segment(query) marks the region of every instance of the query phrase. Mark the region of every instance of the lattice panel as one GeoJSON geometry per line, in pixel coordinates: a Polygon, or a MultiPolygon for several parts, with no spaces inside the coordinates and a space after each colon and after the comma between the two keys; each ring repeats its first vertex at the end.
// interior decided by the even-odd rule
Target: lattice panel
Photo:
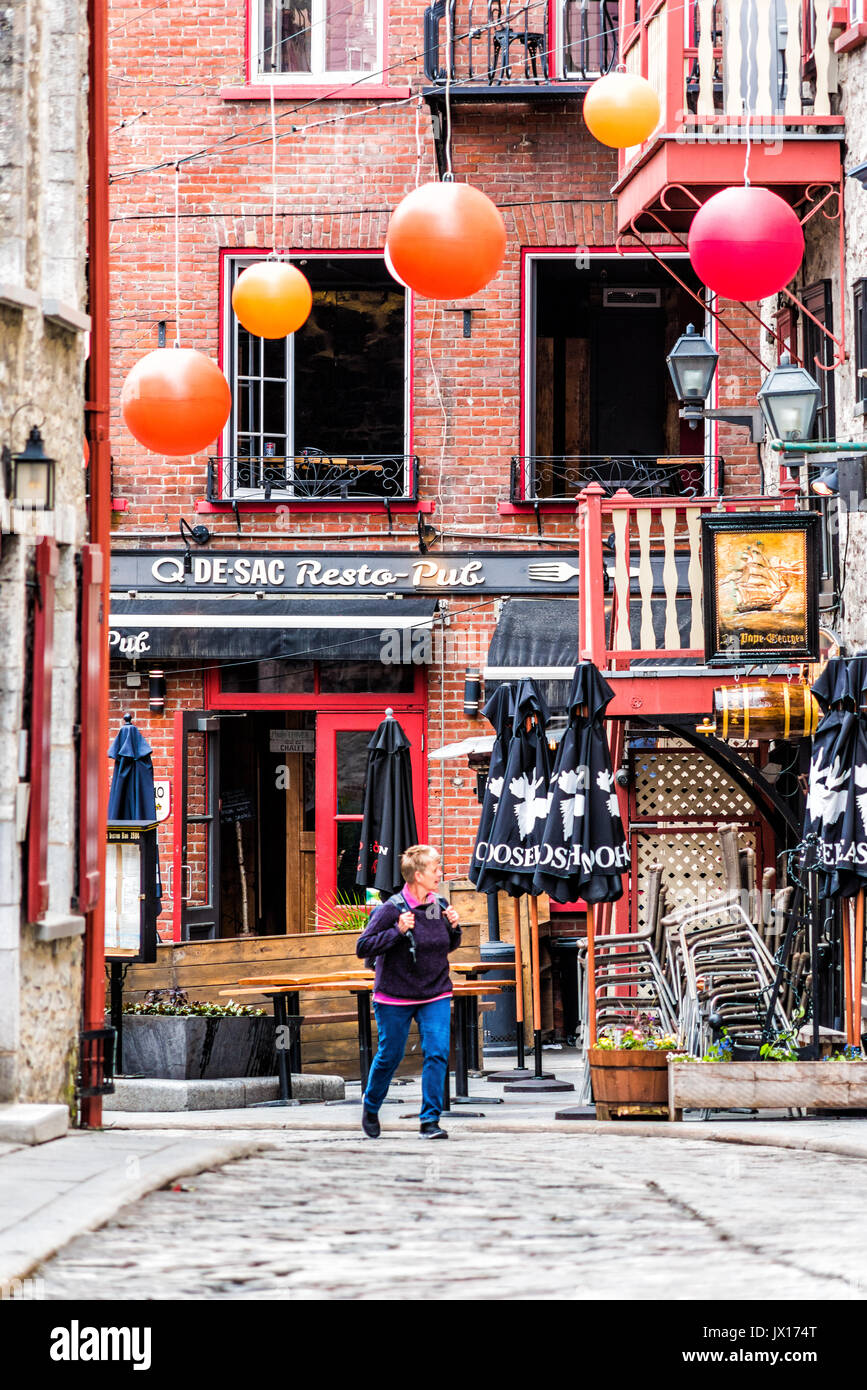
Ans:
{"type": "MultiPolygon", "coordinates": [[[[706,897],[724,890],[724,880],[718,835],[713,831],[682,830],[656,833],[636,833],[633,837],[633,883],[637,889],[637,930],[645,928],[646,876],[651,866],[656,863],[662,865],[662,887],[665,893],[667,911],[694,904],[706,897]]],[[[758,836],[752,826],[739,829],[738,840],[740,849],[751,848],[758,853],[758,836]]]]}
{"type": "Polygon", "coordinates": [[[688,747],[655,751],[637,748],[633,747],[635,778],[635,818],[680,822],[707,819],[724,823],[736,820],[753,820],[756,814],[753,802],[720,767],[699,751],[688,747]]]}

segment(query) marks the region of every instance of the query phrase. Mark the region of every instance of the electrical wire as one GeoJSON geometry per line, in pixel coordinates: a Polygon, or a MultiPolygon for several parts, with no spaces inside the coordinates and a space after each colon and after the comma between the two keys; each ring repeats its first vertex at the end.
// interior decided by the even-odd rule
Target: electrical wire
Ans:
{"type": "MultiPolygon", "coordinates": [[[[501,211],[529,207],[548,207],[558,205],[592,205],[610,206],[612,199],[608,197],[563,196],[559,197],[521,199],[497,202],[496,205],[501,211]]],[[[293,209],[291,216],[305,218],[326,217],[330,218],[357,217],[364,215],[391,215],[394,209],[392,205],[384,204],[377,206],[325,209],[293,209]]],[[[144,221],[164,221],[174,216],[171,212],[148,212],[116,216],[109,219],[113,223],[144,221]]],[[[181,214],[181,220],[188,219],[195,220],[220,219],[239,215],[237,207],[222,210],[197,211],[181,214]]],[[[252,220],[270,217],[270,211],[248,211],[243,212],[244,218],[252,220]]]]}

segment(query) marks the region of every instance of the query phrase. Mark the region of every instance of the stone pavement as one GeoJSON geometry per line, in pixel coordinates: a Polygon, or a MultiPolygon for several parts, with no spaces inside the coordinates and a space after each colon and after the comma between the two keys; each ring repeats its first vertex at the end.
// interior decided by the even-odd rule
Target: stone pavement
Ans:
{"type": "MultiPolygon", "coordinates": [[[[109,1242],[106,1267],[115,1270],[127,1227],[141,1251],[142,1221],[195,1210],[205,1221],[200,1248],[194,1221],[177,1242],[151,1244],[144,1264],[129,1249],[121,1264],[131,1297],[169,1297],[190,1290],[195,1269],[218,1297],[246,1296],[245,1262],[268,1271],[264,1297],[368,1297],[367,1275],[378,1289],[388,1288],[390,1260],[405,1273],[443,1239],[458,1277],[468,1259],[483,1297],[520,1297],[511,1274],[498,1275],[496,1259],[472,1263],[472,1250],[488,1250],[497,1231],[508,1231],[515,1247],[539,1256],[538,1269],[550,1270],[542,1297],[609,1296],[614,1275],[591,1257],[595,1249],[617,1253],[630,1228],[648,1236],[638,1243],[632,1297],[650,1297],[656,1278],[639,1250],[665,1252],[672,1232],[686,1291],[695,1277],[696,1250],[722,1261],[727,1278],[731,1251],[748,1252],[756,1233],[756,1277],[825,1298],[861,1298],[862,1261],[840,1253],[867,1248],[867,1227],[859,1229],[865,1168],[867,1131],[865,1118],[691,1117],[681,1123],[558,1121],[554,1112],[578,1103],[579,1093],[510,1094],[502,1106],[489,1103],[503,1088],[476,1078],[469,1089],[483,1098],[481,1119],[457,1111],[443,1120],[449,1143],[423,1144],[417,1138],[419,1083],[395,1087],[381,1114],[384,1136],[376,1144],[361,1138],[359,1105],[304,1104],[296,1107],[159,1114],[109,1112],[103,1132],[77,1132],[34,1149],[0,1145],[0,1291],[79,1235],[115,1218],[114,1224],[86,1241],[109,1242]],[[154,1192],[179,1178],[202,1173],[182,1194],[154,1192]],[[577,1264],[555,1258],[561,1236],[582,1254],[577,1264]],[[373,1265],[365,1252],[364,1231],[378,1231],[373,1265]],[[290,1253],[291,1278],[278,1274],[285,1253],[290,1253]],[[139,1268],[151,1292],[135,1293],[139,1268]],[[400,1222],[395,1234],[394,1194],[400,1194],[400,1222]],[[331,1264],[347,1278],[325,1278],[331,1264]],[[705,1232],[693,1249],[692,1234],[705,1232]]],[[[576,1052],[545,1052],[545,1067],[579,1084],[581,1062],[576,1052]]],[[[431,1276],[429,1297],[448,1297],[449,1271],[445,1266],[431,1276]]],[[[99,1257],[88,1255],[81,1269],[99,1268],[99,1257]]],[[[347,1095],[359,1096],[358,1083],[347,1083],[347,1095]]],[[[63,1252],[77,1261],[78,1242],[63,1252]]],[[[508,1058],[487,1064],[508,1069],[508,1058]]],[[[701,1288],[720,1285],[702,1276],[701,1288]]]]}

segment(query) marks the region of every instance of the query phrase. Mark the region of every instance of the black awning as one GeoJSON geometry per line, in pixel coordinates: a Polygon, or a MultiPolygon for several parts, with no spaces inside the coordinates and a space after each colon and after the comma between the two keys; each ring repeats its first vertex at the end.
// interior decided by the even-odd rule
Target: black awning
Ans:
{"type": "Polygon", "coordinates": [[[490,643],[484,674],[486,697],[500,684],[528,677],[534,679],[552,710],[565,710],[578,656],[578,600],[565,598],[545,599],[514,599],[506,603],[490,643]]]}
{"type": "Polygon", "coordinates": [[[168,599],[112,595],[110,614],[110,650],[128,659],[229,659],[380,660],[393,664],[419,664],[433,660],[432,628],[437,599],[359,599],[330,597],[321,599],[269,598],[261,600],[193,597],[168,599]]]}

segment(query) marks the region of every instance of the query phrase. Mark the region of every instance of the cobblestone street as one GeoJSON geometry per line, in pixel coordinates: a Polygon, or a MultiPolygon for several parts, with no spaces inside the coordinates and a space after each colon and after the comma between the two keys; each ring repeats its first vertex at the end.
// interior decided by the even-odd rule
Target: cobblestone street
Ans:
{"type": "Polygon", "coordinates": [[[49,1299],[651,1299],[783,1299],[860,1300],[867,1285],[867,1213],[863,1205],[864,1162],[832,1155],[692,1141],[575,1134],[472,1133],[453,1120],[450,1142],[429,1145],[402,1134],[371,1143],[346,1133],[277,1132],[262,1136],[274,1148],[181,1182],[182,1191],[160,1190],[125,1208],[103,1229],[75,1240],[39,1271],[49,1299]]]}

